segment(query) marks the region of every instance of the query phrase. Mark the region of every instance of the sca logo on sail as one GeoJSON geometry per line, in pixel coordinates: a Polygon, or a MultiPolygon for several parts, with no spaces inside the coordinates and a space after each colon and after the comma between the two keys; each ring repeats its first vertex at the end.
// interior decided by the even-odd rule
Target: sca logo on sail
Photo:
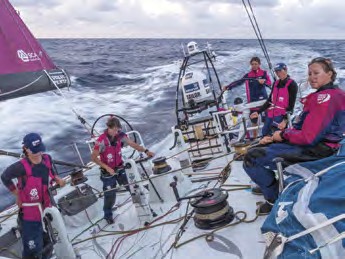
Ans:
{"type": "Polygon", "coordinates": [[[40,57],[42,54],[41,50],[38,56],[35,52],[28,53],[30,52],[27,53],[23,50],[19,49],[21,50],[17,50],[17,54],[20,59],[24,62],[29,62],[41,60],[40,59],[39,55],[40,57]]]}

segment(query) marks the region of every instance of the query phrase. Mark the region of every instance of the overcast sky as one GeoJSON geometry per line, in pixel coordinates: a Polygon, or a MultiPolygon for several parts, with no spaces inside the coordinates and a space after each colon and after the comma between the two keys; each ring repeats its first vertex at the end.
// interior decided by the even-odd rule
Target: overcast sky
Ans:
{"type": "MultiPolygon", "coordinates": [[[[16,9],[20,11],[21,17],[29,27],[36,37],[43,38],[97,38],[101,37],[120,38],[254,38],[255,36],[241,0],[10,0],[16,9]]],[[[295,38],[310,39],[314,38],[321,39],[345,39],[345,19],[343,19],[345,7],[345,1],[341,0],[251,0],[254,10],[264,37],[282,39],[295,38]]]]}

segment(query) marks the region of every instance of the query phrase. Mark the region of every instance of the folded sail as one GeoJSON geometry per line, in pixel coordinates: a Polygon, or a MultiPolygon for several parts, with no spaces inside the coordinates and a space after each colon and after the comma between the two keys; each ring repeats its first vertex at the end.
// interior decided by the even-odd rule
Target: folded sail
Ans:
{"type": "Polygon", "coordinates": [[[29,30],[21,19],[19,15],[9,2],[8,0],[0,0],[0,55],[1,59],[0,64],[0,101],[18,97],[56,89],[52,80],[54,81],[59,88],[69,86],[69,79],[62,69],[57,68],[42,47],[29,30]],[[50,75],[47,77],[46,71],[50,75]]]}

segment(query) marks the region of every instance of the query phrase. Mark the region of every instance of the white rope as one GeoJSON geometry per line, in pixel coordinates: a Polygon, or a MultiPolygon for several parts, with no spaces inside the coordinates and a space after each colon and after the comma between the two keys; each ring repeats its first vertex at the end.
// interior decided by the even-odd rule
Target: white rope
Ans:
{"type": "MultiPolygon", "coordinates": [[[[72,105],[71,103],[64,94],[61,90],[57,85],[50,75],[47,71],[48,70],[43,70],[49,79],[53,84],[60,94],[72,111],[77,117],[79,121],[83,124],[86,130],[91,134],[90,130],[85,126],[86,121],[85,121],[83,117],[80,116],[76,110],[72,105]]],[[[87,123],[89,127],[91,126],[87,123]]],[[[68,76],[65,77],[68,78],[68,76]]]]}
{"type": "Polygon", "coordinates": [[[75,109],[72,105],[71,103],[64,94],[61,90],[57,85],[50,75],[47,71],[48,70],[43,70],[49,79],[53,84],[59,92],[60,94],[66,102],[76,116],[79,117],[79,115],[75,109]]]}
{"type": "Polygon", "coordinates": [[[28,84],[23,86],[23,87],[7,92],[3,93],[0,94],[0,96],[4,96],[20,91],[26,88],[31,86],[31,85],[35,83],[42,78],[43,75],[41,75],[32,82],[28,84]]]}

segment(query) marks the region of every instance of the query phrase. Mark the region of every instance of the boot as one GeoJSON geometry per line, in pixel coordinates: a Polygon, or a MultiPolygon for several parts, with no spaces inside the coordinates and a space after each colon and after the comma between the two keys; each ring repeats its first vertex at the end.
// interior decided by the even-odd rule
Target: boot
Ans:
{"type": "Polygon", "coordinates": [[[271,202],[266,200],[265,203],[259,205],[258,209],[257,210],[257,215],[261,216],[264,215],[268,215],[271,211],[273,207],[274,203],[275,202],[271,202]]]}
{"type": "Polygon", "coordinates": [[[252,194],[257,195],[263,195],[261,188],[257,185],[256,185],[252,187],[251,190],[252,194]]]}

